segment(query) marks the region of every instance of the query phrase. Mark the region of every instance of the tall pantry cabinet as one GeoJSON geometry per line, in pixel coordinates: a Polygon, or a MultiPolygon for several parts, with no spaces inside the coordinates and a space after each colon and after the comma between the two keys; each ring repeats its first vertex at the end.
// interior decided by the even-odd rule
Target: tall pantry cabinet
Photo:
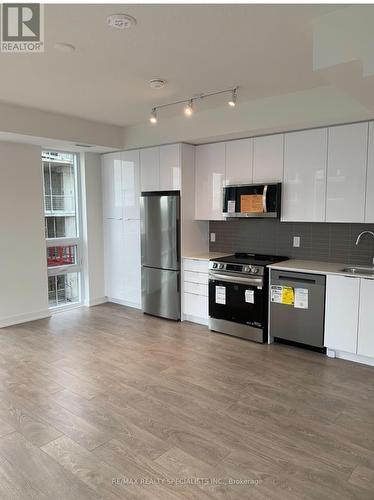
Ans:
{"type": "Polygon", "coordinates": [[[103,203],[104,233],[104,257],[105,293],[110,301],[139,308],[141,307],[140,217],[139,199],[140,195],[140,174],[139,151],[104,154],[102,160],[103,203]]]}

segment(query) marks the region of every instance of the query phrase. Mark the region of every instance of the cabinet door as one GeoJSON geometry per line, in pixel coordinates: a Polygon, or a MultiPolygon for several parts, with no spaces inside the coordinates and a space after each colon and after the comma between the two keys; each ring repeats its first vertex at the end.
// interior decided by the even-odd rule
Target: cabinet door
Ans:
{"type": "Polygon", "coordinates": [[[225,143],[217,143],[198,146],[196,148],[196,160],[195,167],[196,171],[195,178],[196,183],[195,196],[195,219],[202,220],[223,220],[222,214],[223,182],[225,175],[225,143]]]}
{"type": "Polygon", "coordinates": [[[267,136],[254,138],[253,176],[253,183],[268,183],[281,182],[283,177],[284,136],[285,134],[278,134],[267,136]]]}
{"type": "Polygon", "coordinates": [[[173,145],[160,146],[160,191],[181,190],[181,167],[180,144],[173,144],[173,145]]]}
{"type": "Polygon", "coordinates": [[[123,220],[104,220],[104,265],[105,287],[105,294],[108,298],[118,300],[125,300],[125,281],[124,277],[125,273],[125,267],[126,251],[123,228],[123,220]]]}
{"type": "Polygon", "coordinates": [[[124,286],[123,300],[128,304],[140,308],[141,306],[141,259],[140,236],[140,220],[128,220],[123,222],[123,229],[125,249],[121,257],[124,263],[123,266],[124,274],[123,278],[124,286]]]}
{"type": "Polygon", "coordinates": [[[374,280],[368,279],[361,279],[360,300],[359,330],[358,335],[358,345],[357,354],[374,358],[374,316],[373,312],[374,298],[374,280]]]}
{"type": "Polygon", "coordinates": [[[225,182],[227,185],[242,184],[251,184],[253,181],[253,139],[247,139],[237,140],[226,142],[225,147],[226,163],[225,170],[226,168],[225,182]]]}
{"type": "Polygon", "coordinates": [[[283,191],[282,196],[282,221],[298,221],[321,222],[325,220],[326,167],[327,159],[327,128],[285,134],[283,191]]]}
{"type": "Polygon", "coordinates": [[[360,285],[360,279],[341,276],[328,275],[326,283],[326,298],[325,321],[325,340],[324,345],[329,348],[356,354],[357,348],[358,318],[360,285]]]}
{"type": "Polygon", "coordinates": [[[121,219],[123,216],[123,207],[124,203],[122,187],[122,170],[121,153],[110,153],[102,156],[102,175],[103,197],[103,213],[104,219],[121,219]]]}
{"type": "Polygon", "coordinates": [[[158,191],[160,187],[159,147],[154,147],[152,148],[147,148],[140,150],[140,159],[141,181],[141,191],[158,191]]]}
{"type": "Polygon", "coordinates": [[[327,198],[326,217],[327,222],[364,222],[366,178],[367,164],[367,153],[368,123],[360,123],[356,124],[333,127],[329,128],[328,153],[327,198]]]}
{"type": "Polygon", "coordinates": [[[121,152],[122,170],[122,184],[124,205],[123,214],[124,219],[140,219],[140,207],[139,203],[140,193],[140,170],[139,151],[121,152]]]}
{"type": "Polygon", "coordinates": [[[367,175],[366,198],[366,205],[365,222],[370,223],[374,223],[374,122],[369,122],[369,135],[368,158],[367,175]]]}

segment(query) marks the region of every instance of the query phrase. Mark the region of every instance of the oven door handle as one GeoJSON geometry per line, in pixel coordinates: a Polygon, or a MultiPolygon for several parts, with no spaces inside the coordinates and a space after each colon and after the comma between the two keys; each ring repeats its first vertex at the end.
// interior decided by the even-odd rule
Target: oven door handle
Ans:
{"type": "Polygon", "coordinates": [[[209,275],[209,279],[222,281],[232,283],[240,284],[244,284],[261,287],[263,286],[263,279],[261,278],[254,278],[252,279],[250,278],[234,277],[216,273],[210,273],[209,275]]]}

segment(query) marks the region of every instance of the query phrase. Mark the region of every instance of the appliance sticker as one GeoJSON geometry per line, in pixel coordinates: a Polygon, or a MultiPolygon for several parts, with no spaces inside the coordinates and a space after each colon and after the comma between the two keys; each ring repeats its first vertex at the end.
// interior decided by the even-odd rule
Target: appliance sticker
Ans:
{"type": "Polygon", "coordinates": [[[226,305],[226,287],[222,286],[216,286],[215,289],[215,302],[218,304],[226,305]]]}
{"type": "Polygon", "coordinates": [[[271,285],[271,302],[283,304],[288,305],[294,305],[294,301],[295,299],[294,295],[294,290],[292,287],[288,287],[277,285],[271,285]]]}
{"type": "Polygon", "coordinates": [[[278,285],[271,285],[271,302],[280,303],[282,303],[282,291],[283,287],[278,285]]]}
{"type": "Polygon", "coordinates": [[[245,302],[248,303],[254,304],[255,300],[254,299],[254,290],[245,289],[245,302]]]}
{"type": "Polygon", "coordinates": [[[258,195],[252,194],[254,195],[241,195],[240,198],[240,212],[243,213],[262,213],[264,212],[263,201],[263,197],[262,195],[258,195]]]}
{"type": "Polygon", "coordinates": [[[228,213],[235,213],[235,200],[228,200],[227,205],[227,209],[228,213]]]}
{"type": "Polygon", "coordinates": [[[299,288],[295,288],[295,298],[294,307],[297,308],[304,309],[308,309],[308,289],[299,288]]]}
{"type": "Polygon", "coordinates": [[[282,290],[282,304],[290,305],[294,305],[294,290],[292,287],[288,287],[284,286],[282,290]]]}

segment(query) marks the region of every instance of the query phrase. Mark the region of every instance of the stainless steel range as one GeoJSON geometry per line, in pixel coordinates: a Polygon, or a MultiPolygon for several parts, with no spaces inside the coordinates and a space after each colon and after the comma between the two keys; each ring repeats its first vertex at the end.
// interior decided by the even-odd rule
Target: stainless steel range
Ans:
{"type": "Polygon", "coordinates": [[[287,257],[263,255],[248,253],[237,253],[233,255],[210,261],[209,266],[209,328],[215,331],[262,343],[267,341],[268,313],[268,265],[285,260],[287,257]]]}

